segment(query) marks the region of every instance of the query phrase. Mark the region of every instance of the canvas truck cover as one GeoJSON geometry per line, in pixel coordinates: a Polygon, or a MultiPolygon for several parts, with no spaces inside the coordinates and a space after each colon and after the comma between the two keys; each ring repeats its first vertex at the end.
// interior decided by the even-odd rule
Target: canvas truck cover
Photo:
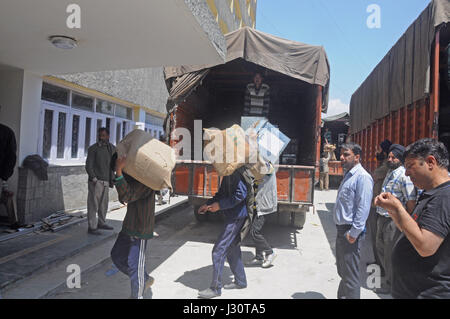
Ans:
{"type": "Polygon", "coordinates": [[[450,21],[450,0],[433,0],[408,29],[380,62],[352,96],[350,103],[350,134],[360,131],[376,120],[384,117],[390,113],[421,99],[430,93],[430,57],[436,29],[440,25],[450,21]]]}
{"type": "MultiPolygon", "coordinates": [[[[245,27],[225,35],[227,46],[227,54],[226,63],[240,58],[266,68],[306,82],[324,87],[323,94],[323,112],[327,112],[328,98],[328,93],[330,74],[330,68],[326,53],[322,46],[315,46],[292,41],[281,38],[265,33],[256,30],[249,27],[245,27]]],[[[202,66],[189,66],[165,67],[164,72],[169,94],[167,105],[167,111],[171,112],[174,106],[186,99],[201,82],[204,77],[208,74],[209,69],[217,65],[204,65],[202,66]]]]}

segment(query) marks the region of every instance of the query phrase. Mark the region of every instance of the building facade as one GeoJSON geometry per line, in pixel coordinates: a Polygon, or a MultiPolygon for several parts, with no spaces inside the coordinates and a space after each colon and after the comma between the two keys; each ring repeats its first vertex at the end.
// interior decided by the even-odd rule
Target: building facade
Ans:
{"type": "MultiPolygon", "coordinates": [[[[22,111],[6,110],[7,124],[15,131],[20,147],[16,172],[10,182],[10,189],[16,192],[18,218],[21,223],[31,223],[55,212],[86,208],[87,198],[87,175],[84,168],[88,147],[96,142],[98,128],[107,127],[110,132],[110,141],[115,145],[134,128],[141,128],[159,139],[163,133],[163,124],[166,114],[166,102],[168,95],[163,75],[163,67],[153,67],[65,74],[37,75],[26,70],[4,67],[0,64],[0,104],[5,105],[22,104],[22,111]],[[38,154],[49,163],[47,181],[40,181],[32,171],[21,166],[23,159],[28,155],[38,154]],[[12,94],[16,90],[18,94],[12,94]]],[[[215,47],[222,40],[215,34],[215,27],[223,34],[245,26],[255,26],[256,8],[256,0],[184,0],[215,47]]],[[[110,189],[110,200],[117,200],[117,193],[110,189]]],[[[4,123],[5,109],[0,122],[4,123]]]]}

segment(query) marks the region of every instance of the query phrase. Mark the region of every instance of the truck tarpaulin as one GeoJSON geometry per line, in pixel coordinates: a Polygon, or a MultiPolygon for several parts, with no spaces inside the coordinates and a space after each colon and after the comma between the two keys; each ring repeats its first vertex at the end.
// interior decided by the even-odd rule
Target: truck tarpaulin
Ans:
{"type": "Polygon", "coordinates": [[[402,36],[366,79],[352,96],[350,104],[351,134],[360,131],[376,120],[382,118],[390,113],[421,99],[430,93],[430,71],[432,44],[435,39],[436,28],[442,24],[450,22],[450,0],[433,0],[402,36]]]}
{"type": "MultiPolygon", "coordinates": [[[[266,68],[306,82],[310,84],[315,84],[324,87],[323,94],[323,104],[322,111],[326,114],[328,102],[328,93],[330,74],[329,63],[323,46],[315,46],[292,41],[264,33],[248,27],[245,27],[225,35],[227,43],[227,62],[240,58],[266,68]]],[[[201,82],[207,74],[208,70],[217,65],[204,65],[202,66],[189,66],[165,67],[164,71],[166,82],[169,92],[169,98],[167,104],[167,109],[170,113],[174,106],[186,99],[190,94],[201,82]]]]}

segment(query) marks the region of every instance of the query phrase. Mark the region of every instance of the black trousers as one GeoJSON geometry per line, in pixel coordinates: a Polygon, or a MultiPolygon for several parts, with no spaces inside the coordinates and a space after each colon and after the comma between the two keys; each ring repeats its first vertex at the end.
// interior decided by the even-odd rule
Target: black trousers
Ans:
{"type": "Polygon", "coordinates": [[[338,299],[360,299],[360,251],[362,240],[366,237],[364,233],[360,234],[354,243],[350,244],[344,234],[352,227],[349,225],[345,225],[343,226],[337,226],[336,251],[336,257],[337,271],[341,279],[338,290],[338,299]]]}
{"type": "Polygon", "coordinates": [[[265,254],[268,255],[273,253],[272,249],[262,234],[262,229],[264,225],[265,219],[263,215],[259,216],[258,217],[255,213],[255,217],[253,219],[250,231],[252,237],[255,243],[256,250],[255,257],[255,258],[263,261],[264,257],[263,253],[267,253],[265,254]]]}
{"type": "Polygon", "coordinates": [[[391,289],[392,279],[392,251],[395,243],[401,234],[394,221],[389,217],[385,217],[378,214],[377,225],[376,244],[378,259],[379,259],[383,269],[382,273],[384,280],[381,286],[387,289],[391,289]]]}
{"type": "Polygon", "coordinates": [[[372,207],[369,214],[368,218],[366,222],[367,230],[367,237],[370,239],[374,258],[374,262],[381,267],[382,271],[383,272],[384,271],[382,268],[383,267],[382,263],[379,258],[379,256],[377,250],[376,241],[377,243],[377,220],[380,215],[376,212],[376,208],[372,207]]]}

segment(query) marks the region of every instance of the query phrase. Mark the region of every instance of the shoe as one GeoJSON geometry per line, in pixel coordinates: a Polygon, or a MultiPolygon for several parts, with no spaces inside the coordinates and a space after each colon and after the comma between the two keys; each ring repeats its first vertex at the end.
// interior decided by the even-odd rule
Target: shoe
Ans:
{"type": "Polygon", "coordinates": [[[113,227],[106,224],[102,225],[98,225],[98,229],[112,230],[114,229],[113,227]]]}
{"type": "Polygon", "coordinates": [[[262,268],[269,268],[271,266],[277,255],[273,252],[273,253],[267,256],[262,265],[262,268]]]}
{"type": "Polygon", "coordinates": [[[217,297],[221,295],[222,294],[217,293],[213,290],[210,288],[204,290],[203,291],[199,291],[198,296],[200,298],[205,299],[209,299],[217,297]]]}
{"type": "Polygon", "coordinates": [[[97,235],[102,235],[102,231],[101,233],[98,229],[88,229],[88,234],[97,235]]]}
{"type": "Polygon", "coordinates": [[[228,290],[231,289],[243,289],[247,287],[245,286],[241,286],[236,283],[237,282],[234,282],[227,284],[223,286],[223,288],[228,290]]]}
{"type": "Polygon", "coordinates": [[[155,279],[153,277],[149,276],[149,277],[145,283],[144,289],[144,293],[143,291],[144,295],[145,293],[154,283],[155,279]]]}
{"type": "Polygon", "coordinates": [[[261,266],[263,263],[265,261],[260,259],[254,258],[253,259],[245,264],[247,266],[261,266]]]}

